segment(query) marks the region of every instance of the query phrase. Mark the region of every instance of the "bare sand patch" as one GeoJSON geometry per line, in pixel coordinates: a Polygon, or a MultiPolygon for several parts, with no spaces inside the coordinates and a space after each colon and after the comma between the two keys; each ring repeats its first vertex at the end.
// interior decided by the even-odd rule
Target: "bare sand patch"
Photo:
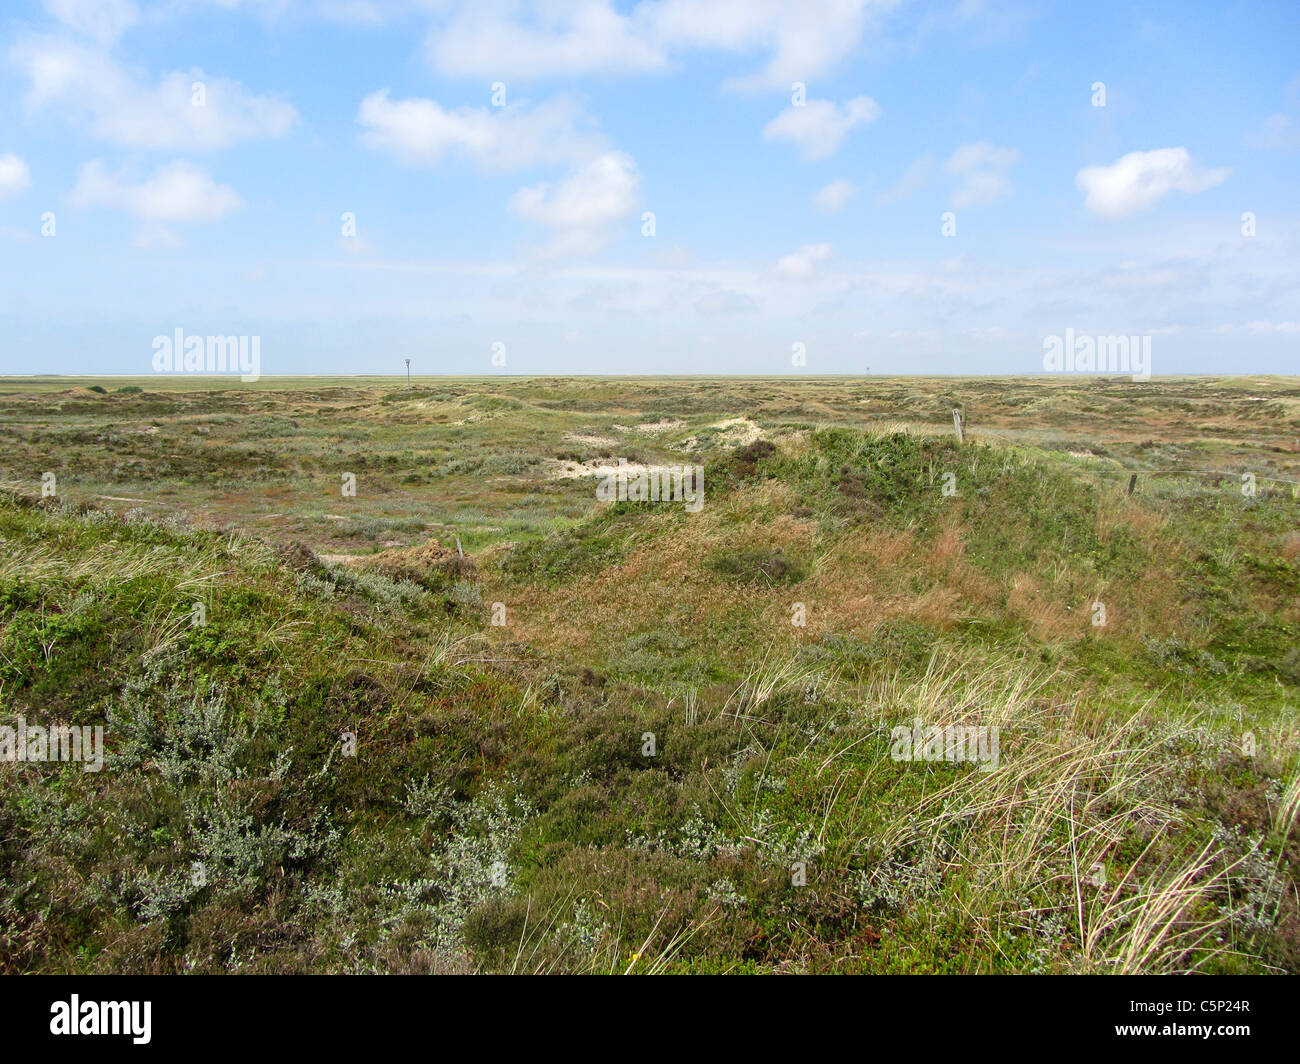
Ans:
{"type": "Polygon", "coordinates": [[[618,445],[618,441],[611,437],[594,434],[582,434],[570,432],[564,432],[562,439],[566,442],[581,444],[591,446],[603,446],[610,447],[618,445]]]}
{"type": "Polygon", "coordinates": [[[643,463],[629,462],[620,467],[617,459],[600,458],[579,462],[569,460],[549,459],[544,460],[548,470],[547,479],[578,479],[588,477],[604,477],[618,474],[621,468],[628,475],[641,471],[648,471],[651,467],[643,463]]]}
{"type": "MultiPolygon", "coordinates": [[[[750,419],[746,417],[733,417],[712,423],[707,427],[718,430],[718,435],[709,443],[723,447],[741,447],[755,442],[764,435],[764,430],[750,419]]],[[[688,452],[698,449],[702,444],[697,436],[690,436],[681,447],[688,452]]]]}
{"type": "Polygon", "coordinates": [[[633,432],[645,435],[660,435],[678,428],[684,423],[679,420],[663,419],[652,423],[644,423],[633,426],[614,424],[613,428],[617,431],[626,433],[633,432]]]}

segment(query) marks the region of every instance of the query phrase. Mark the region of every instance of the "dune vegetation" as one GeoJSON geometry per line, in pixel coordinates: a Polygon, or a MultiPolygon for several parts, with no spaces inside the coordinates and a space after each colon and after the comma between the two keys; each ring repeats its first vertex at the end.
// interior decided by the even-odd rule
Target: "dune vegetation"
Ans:
{"type": "Polygon", "coordinates": [[[1286,972],[1300,970],[1300,385],[1293,378],[1129,380],[940,379],[507,379],[387,381],[0,381],[0,724],[103,726],[105,763],[0,763],[0,972],[1286,972]],[[704,506],[597,500],[595,484],[619,457],[636,467],[701,467],[704,506]],[[998,737],[997,765],[898,755],[899,733],[979,728],[998,737]]]}

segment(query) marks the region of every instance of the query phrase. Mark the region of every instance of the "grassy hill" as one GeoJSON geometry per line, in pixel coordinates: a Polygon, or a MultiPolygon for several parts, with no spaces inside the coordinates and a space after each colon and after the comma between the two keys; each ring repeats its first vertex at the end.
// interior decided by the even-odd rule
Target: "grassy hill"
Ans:
{"type": "Polygon", "coordinates": [[[1300,402],[1292,382],[1046,383],[886,382],[866,396],[860,383],[723,382],[711,390],[661,382],[423,382],[410,392],[322,382],[203,392],[17,387],[0,397],[8,487],[0,500],[0,721],[104,725],[108,755],[101,773],[73,764],[0,765],[0,971],[1272,972],[1300,970],[1298,700],[1300,693],[1300,503],[1294,494],[1300,402]],[[596,503],[590,471],[616,455],[641,463],[703,464],[706,505],[596,503]],[[893,758],[892,729],[917,723],[998,729],[999,767],[893,758]],[[954,404],[978,427],[963,446],[943,424],[954,404]],[[36,499],[43,470],[58,472],[58,498],[36,499]],[[339,472],[357,474],[357,497],[339,496],[339,472]]]}

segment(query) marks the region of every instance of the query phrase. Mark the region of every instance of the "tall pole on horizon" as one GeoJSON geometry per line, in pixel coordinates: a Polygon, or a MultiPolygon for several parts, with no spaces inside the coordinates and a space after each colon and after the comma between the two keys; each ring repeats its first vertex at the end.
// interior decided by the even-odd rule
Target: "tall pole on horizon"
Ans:
{"type": "Polygon", "coordinates": [[[411,358],[405,358],[404,360],[406,365],[408,378],[408,389],[412,388],[411,387],[410,372],[410,368],[411,358]]]}

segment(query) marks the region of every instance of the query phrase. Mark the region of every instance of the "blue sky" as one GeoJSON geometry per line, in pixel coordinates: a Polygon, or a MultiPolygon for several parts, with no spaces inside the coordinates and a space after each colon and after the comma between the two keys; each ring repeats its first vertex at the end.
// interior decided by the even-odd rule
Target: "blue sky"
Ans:
{"type": "Polygon", "coordinates": [[[150,373],[153,337],[174,333],[260,336],[262,373],[401,373],[405,356],[416,373],[1041,373],[1045,337],[1074,332],[1150,336],[1154,374],[1300,371],[1300,4],[868,0],[666,0],[464,4],[434,0],[49,0],[5,6],[0,34],[0,373],[150,373]]]}

